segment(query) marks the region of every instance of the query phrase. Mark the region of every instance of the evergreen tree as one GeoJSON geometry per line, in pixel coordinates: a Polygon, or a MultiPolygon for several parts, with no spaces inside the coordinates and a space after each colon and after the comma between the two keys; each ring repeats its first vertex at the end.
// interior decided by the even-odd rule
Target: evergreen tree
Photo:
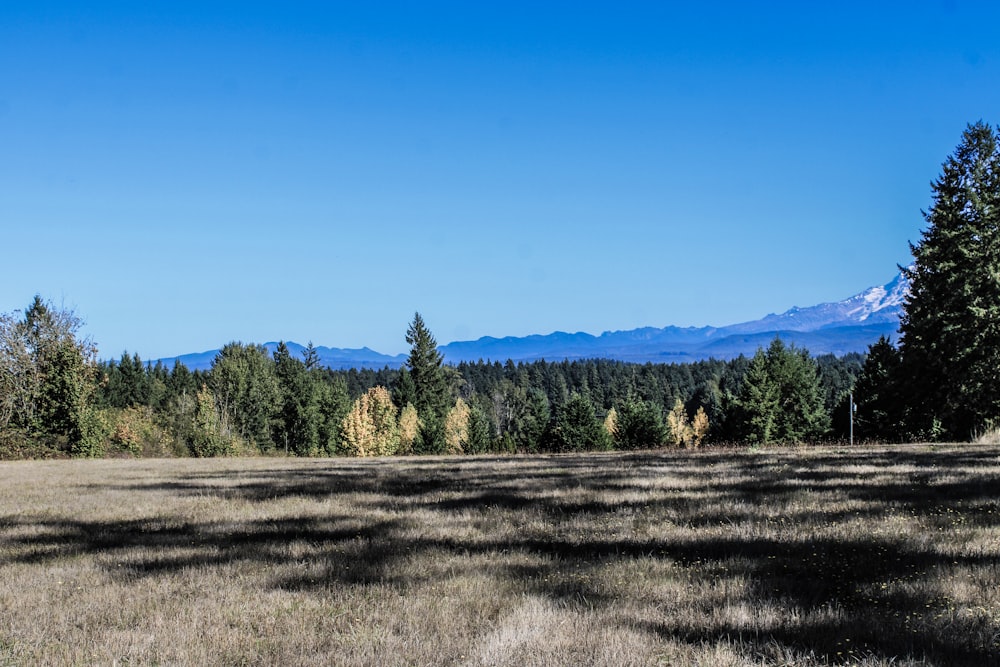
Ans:
{"type": "Polygon", "coordinates": [[[408,405],[413,405],[416,400],[416,390],[412,376],[407,368],[404,365],[400,370],[395,382],[392,384],[392,395],[394,403],[401,409],[408,405]]]}
{"type": "Polygon", "coordinates": [[[422,423],[419,446],[419,451],[425,453],[438,453],[444,450],[444,419],[451,405],[451,392],[443,366],[443,359],[437,348],[437,343],[419,313],[415,313],[414,318],[407,331],[406,340],[411,346],[407,364],[413,387],[413,404],[422,423]]]}
{"type": "Polygon", "coordinates": [[[102,374],[102,405],[115,408],[124,408],[149,404],[151,395],[151,379],[138,354],[130,355],[125,351],[117,363],[112,361],[104,366],[102,374]]]}
{"type": "Polygon", "coordinates": [[[749,364],[737,401],[742,437],[750,443],[799,442],[824,435],[829,427],[829,416],[825,409],[816,365],[805,350],[785,346],[780,338],[775,338],[766,351],[759,349],[749,364]]]}
{"type": "Polygon", "coordinates": [[[901,355],[886,337],[882,336],[878,341],[870,346],[868,354],[853,390],[857,410],[855,417],[855,431],[859,438],[868,440],[889,441],[897,441],[904,437],[904,407],[901,401],[900,380],[901,355]]]}
{"type": "Polygon", "coordinates": [[[618,448],[625,449],[656,448],[662,446],[668,436],[660,409],[649,402],[633,398],[622,403],[617,412],[617,421],[614,437],[614,441],[618,448]]]}
{"type": "Polygon", "coordinates": [[[611,444],[603,427],[603,422],[597,418],[593,404],[585,394],[573,392],[566,403],[558,408],[546,434],[547,449],[558,452],[604,450],[611,444]]]}
{"type": "Polygon", "coordinates": [[[304,456],[315,456],[320,453],[320,424],[319,395],[314,377],[309,371],[305,363],[292,357],[285,343],[280,341],[273,355],[275,372],[278,383],[281,401],[277,417],[274,422],[275,442],[289,452],[304,456]]]}
{"type": "Polygon", "coordinates": [[[733,404],[734,421],[739,425],[733,430],[742,439],[753,444],[767,443],[775,440],[776,423],[780,402],[777,385],[768,371],[767,357],[763,349],[759,348],[750,362],[742,381],[740,391],[733,404]]]}
{"type": "Polygon", "coordinates": [[[94,405],[97,371],[95,347],[87,339],[78,339],[76,335],[83,322],[71,311],[55,308],[37,296],[18,321],[13,314],[0,317],[0,427],[10,424],[34,433],[66,437],[73,455],[93,455],[99,453],[101,424],[94,405]]]}
{"type": "Polygon", "coordinates": [[[468,425],[468,446],[466,451],[470,454],[484,453],[490,450],[493,444],[493,428],[487,413],[478,400],[473,400],[470,405],[468,425]]]}
{"type": "Polygon", "coordinates": [[[351,404],[346,383],[341,376],[325,376],[322,371],[314,370],[310,372],[316,375],[314,382],[318,396],[317,400],[319,416],[319,445],[321,454],[332,455],[337,453],[341,447],[341,427],[344,418],[351,408],[351,404]]]}
{"type": "Polygon", "coordinates": [[[198,389],[198,384],[196,379],[187,367],[180,360],[176,360],[173,368],[170,372],[167,382],[167,396],[172,397],[182,395],[195,393],[198,389]]]}
{"type": "Polygon", "coordinates": [[[302,352],[303,362],[307,370],[312,371],[320,368],[320,360],[318,352],[311,340],[310,340],[305,348],[302,352]]]}
{"type": "Polygon", "coordinates": [[[520,451],[531,452],[536,452],[541,448],[545,432],[551,418],[551,410],[548,398],[542,390],[535,388],[531,388],[525,394],[526,401],[525,410],[521,415],[517,428],[517,446],[520,451]]]}
{"type": "Polygon", "coordinates": [[[1000,152],[997,132],[981,121],[967,127],[955,152],[945,160],[940,177],[932,184],[933,206],[924,215],[927,225],[918,244],[910,247],[916,263],[905,271],[912,288],[905,302],[901,328],[902,373],[909,393],[909,425],[917,436],[968,439],[979,431],[1000,426],[1000,152]]]}
{"type": "Polygon", "coordinates": [[[255,445],[262,451],[269,451],[273,445],[272,434],[272,421],[281,406],[281,392],[275,372],[274,364],[263,346],[233,342],[224,346],[213,362],[210,387],[221,412],[232,420],[232,426],[241,438],[255,445]]]}

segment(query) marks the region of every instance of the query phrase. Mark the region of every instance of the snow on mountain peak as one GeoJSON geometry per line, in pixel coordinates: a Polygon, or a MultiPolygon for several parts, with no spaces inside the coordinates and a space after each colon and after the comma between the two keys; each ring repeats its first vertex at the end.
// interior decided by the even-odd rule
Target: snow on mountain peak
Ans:
{"type": "Polygon", "coordinates": [[[894,279],[885,285],[873,287],[855,296],[840,302],[847,307],[847,315],[859,321],[866,321],[872,314],[888,309],[897,309],[901,308],[911,286],[904,273],[900,272],[894,279]]]}

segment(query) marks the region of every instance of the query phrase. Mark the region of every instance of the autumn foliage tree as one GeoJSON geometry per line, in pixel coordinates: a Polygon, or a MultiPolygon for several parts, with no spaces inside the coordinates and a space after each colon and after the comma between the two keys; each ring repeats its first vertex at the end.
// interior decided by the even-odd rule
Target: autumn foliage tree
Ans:
{"type": "Polygon", "coordinates": [[[370,389],[355,401],[351,409],[344,418],[341,426],[342,450],[349,455],[366,457],[391,455],[397,452],[400,440],[397,410],[392,401],[390,393],[385,387],[377,386],[370,389]]]}
{"type": "Polygon", "coordinates": [[[409,454],[413,453],[415,445],[420,434],[420,427],[421,425],[418,414],[412,403],[407,403],[400,412],[399,419],[399,434],[400,440],[398,454],[409,454]]]}
{"type": "Polygon", "coordinates": [[[470,407],[460,397],[447,414],[444,425],[444,434],[446,446],[446,452],[450,454],[461,454],[465,452],[469,444],[470,407]]]}

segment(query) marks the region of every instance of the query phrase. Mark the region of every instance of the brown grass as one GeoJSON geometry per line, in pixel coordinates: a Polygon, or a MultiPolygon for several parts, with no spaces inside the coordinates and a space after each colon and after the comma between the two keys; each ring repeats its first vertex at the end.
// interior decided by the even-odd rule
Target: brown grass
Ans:
{"type": "Polygon", "coordinates": [[[17,462],[0,464],[0,664],[437,665],[769,665],[773,664],[1000,665],[1000,446],[968,446],[632,453],[502,458],[135,460],[17,462]]]}

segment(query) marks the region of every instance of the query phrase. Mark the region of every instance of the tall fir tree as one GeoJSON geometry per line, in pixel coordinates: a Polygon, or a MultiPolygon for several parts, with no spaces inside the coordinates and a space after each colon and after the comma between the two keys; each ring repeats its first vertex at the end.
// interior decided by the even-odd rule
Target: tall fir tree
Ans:
{"type": "Polygon", "coordinates": [[[910,246],[916,263],[905,271],[911,283],[901,323],[902,372],[909,394],[907,422],[916,437],[968,439],[979,431],[1000,426],[1000,156],[997,131],[981,121],[967,127],[955,152],[943,163],[941,176],[932,184],[933,206],[924,215],[927,225],[918,244],[910,246]]]}
{"type": "Polygon", "coordinates": [[[550,423],[545,436],[546,445],[549,450],[559,452],[607,450],[610,445],[610,439],[603,427],[603,421],[597,418],[594,407],[589,397],[585,394],[573,392],[565,404],[559,407],[550,423]]]}
{"type": "Polygon", "coordinates": [[[280,403],[278,413],[272,423],[274,442],[288,453],[315,456],[320,453],[320,423],[319,394],[314,376],[309,370],[306,363],[292,357],[286,344],[282,340],[273,353],[275,373],[279,385],[280,403]]]}
{"type": "Polygon", "coordinates": [[[899,350],[883,335],[877,342],[871,345],[853,390],[854,399],[857,409],[854,417],[856,434],[859,439],[895,442],[905,437],[903,393],[900,386],[900,369],[901,359],[899,350]]]}
{"type": "Polygon", "coordinates": [[[664,425],[662,411],[650,402],[637,399],[633,397],[622,403],[617,413],[617,422],[613,439],[619,449],[630,449],[653,448],[661,447],[667,438],[667,430],[664,425]]]}
{"type": "Polygon", "coordinates": [[[445,449],[444,421],[452,401],[451,392],[443,366],[443,358],[438,350],[435,339],[425,324],[421,314],[416,312],[406,334],[406,341],[411,347],[407,365],[412,382],[413,402],[422,425],[417,450],[421,453],[440,453],[445,449]]]}
{"type": "Polygon", "coordinates": [[[787,442],[799,442],[823,436],[829,428],[830,418],[825,408],[816,365],[806,350],[784,345],[780,338],[775,338],[766,351],[760,348],[750,362],[736,404],[742,438],[752,443],[787,442]]]}

